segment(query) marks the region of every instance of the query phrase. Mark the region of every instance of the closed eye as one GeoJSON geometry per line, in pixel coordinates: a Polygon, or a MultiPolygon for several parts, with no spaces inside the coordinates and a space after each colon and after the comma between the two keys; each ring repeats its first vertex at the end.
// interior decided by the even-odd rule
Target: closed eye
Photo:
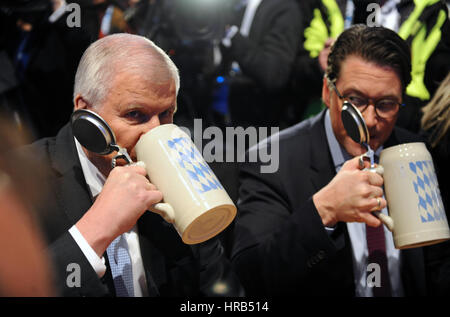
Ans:
{"type": "Polygon", "coordinates": [[[137,123],[143,123],[148,121],[149,120],[149,116],[146,114],[138,110],[134,110],[127,112],[125,115],[126,118],[137,123]]]}
{"type": "Polygon", "coordinates": [[[377,106],[380,108],[388,108],[395,107],[398,103],[397,101],[389,99],[385,99],[377,102],[377,106]]]}
{"type": "Polygon", "coordinates": [[[351,95],[351,96],[348,97],[349,100],[354,106],[359,107],[365,106],[367,103],[367,99],[362,98],[360,97],[351,95]]]}
{"type": "Polygon", "coordinates": [[[175,112],[175,108],[173,107],[171,108],[170,108],[160,113],[159,116],[160,119],[164,119],[171,118],[171,117],[174,113],[175,112]]]}

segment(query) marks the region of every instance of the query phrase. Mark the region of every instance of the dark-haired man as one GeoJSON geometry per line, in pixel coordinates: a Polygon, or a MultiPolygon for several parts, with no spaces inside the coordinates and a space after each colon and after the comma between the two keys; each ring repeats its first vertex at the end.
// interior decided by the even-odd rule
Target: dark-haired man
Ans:
{"type": "Polygon", "coordinates": [[[351,158],[365,153],[366,149],[352,140],[345,131],[340,115],[344,100],[350,101],[361,111],[369,130],[371,147],[378,155],[383,148],[397,144],[418,141],[417,137],[404,130],[395,127],[399,109],[410,75],[411,64],[408,46],[396,33],[384,28],[372,28],[357,24],[342,33],[333,46],[329,56],[327,73],[323,81],[322,98],[328,108],[316,116],[279,133],[279,170],[273,174],[260,174],[258,163],[243,163],[240,176],[241,180],[239,210],[235,231],[232,259],[248,295],[300,295],[395,296],[428,294],[423,250],[419,248],[403,251],[394,248],[392,235],[371,212],[378,209],[386,214],[386,202],[383,197],[382,178],[375,173],[360,170],[357,158],[351,158]],[[378,237],[377,245],[372,245],[374,235],[378,237]],[[373,257],[372,250],[377,250],[378,258],[373,257]]]}

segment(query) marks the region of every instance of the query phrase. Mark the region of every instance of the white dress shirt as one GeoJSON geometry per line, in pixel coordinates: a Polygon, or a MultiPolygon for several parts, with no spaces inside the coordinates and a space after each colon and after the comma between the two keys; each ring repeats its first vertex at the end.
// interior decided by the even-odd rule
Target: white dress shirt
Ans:
{"type": "MultiPolygon", "coordinates": [[[[130,231],[123,234],[128,244],[128,250],[131,258],[133,279],[134,291],[135,298],[136,297],[148,296],[145,274],[140,249],[137,225],[135,225],[130,231]]],[[[103,174],[99,171],[95,165],[90,162],[78,141],[74,138],[83,173],[87,184],[94,200],[100,193],[106,180],[103,174]]],[[[75,225],[68,230],[80,248],[99,277],[100,279],[105,273],[106,269],[104,257],[100,258],[98,256],[79,231],[75,225]]]]}
{"type": "MultiPolygon", "coordinates": [[[[359,297],[369,297],[373,296],[373,288],[366,285],[368,260],[368,250],[366,236],[366,223],[351,222],[353,223],[346,223],[349,235],[351,241],[353,260],[354,281],[355,285],[355,295],[359,297]]],[[[403,296],[404,294],[400,269],[401,263],[400,252],[394,245],[392,233],[383,225],[386,242],[386,253],[391,286],[392,296],[403,296]]],[[[337,173],[347,160],[352,158],[338,142],[335,136],[332,128],[329,110],[326,110],[325,121],[325,127],[328,144],[337,173]]],[[[379,155],[383,147],[380,147],[374,154],[379,155]]],[[[388,214],[386,207],[381,211],[385,214],[388,214]]],[[[327,228],[328,232],[333,229],[327,228]]]]}

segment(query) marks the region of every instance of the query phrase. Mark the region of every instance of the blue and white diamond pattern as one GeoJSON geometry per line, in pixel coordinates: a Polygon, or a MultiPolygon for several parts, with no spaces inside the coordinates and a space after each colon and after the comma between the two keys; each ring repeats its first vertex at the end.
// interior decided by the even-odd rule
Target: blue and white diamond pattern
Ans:
{"type": "Polygon", "coordinates": [[[438,184],[432,160],[423,161],[416,161],[409,162],[409,168],[416,178],[413,182],[414,190],[418,196],[418,208],[422,223],[435,221],[446,220],[445,212],[443,206],[438,184]]]}
{"type": "Polygon", "coordinates": [[[185,137],[178,137],[167,141],[167,144],[171,151],[171,155],[175,158],[181,168],[185,170],[191,183],[198,193],[203,194],[209,191],[223,189],[223,188],[211,169],[204,161],[202,157],[192,142],[185,137]]]}

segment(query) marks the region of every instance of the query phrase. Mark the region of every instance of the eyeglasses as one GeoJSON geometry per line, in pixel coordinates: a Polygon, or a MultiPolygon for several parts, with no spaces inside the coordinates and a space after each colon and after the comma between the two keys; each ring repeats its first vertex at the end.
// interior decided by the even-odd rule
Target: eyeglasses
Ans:
{"type": "Polygon", "coordinates": [[[387,98],[379,100],[375,100],[355,95],[351,95],[345,96],[341,95],[336,86],[334,82],[331,82],[336,93],[338,97],[342,100],[347,100],[353,105],[362,113],[367,109],[370,104],[374,105],[377,116],[384,119],[387,119],[393,116],[398,112],[400,107],[405,105],[395,100],[387,98]]]}

